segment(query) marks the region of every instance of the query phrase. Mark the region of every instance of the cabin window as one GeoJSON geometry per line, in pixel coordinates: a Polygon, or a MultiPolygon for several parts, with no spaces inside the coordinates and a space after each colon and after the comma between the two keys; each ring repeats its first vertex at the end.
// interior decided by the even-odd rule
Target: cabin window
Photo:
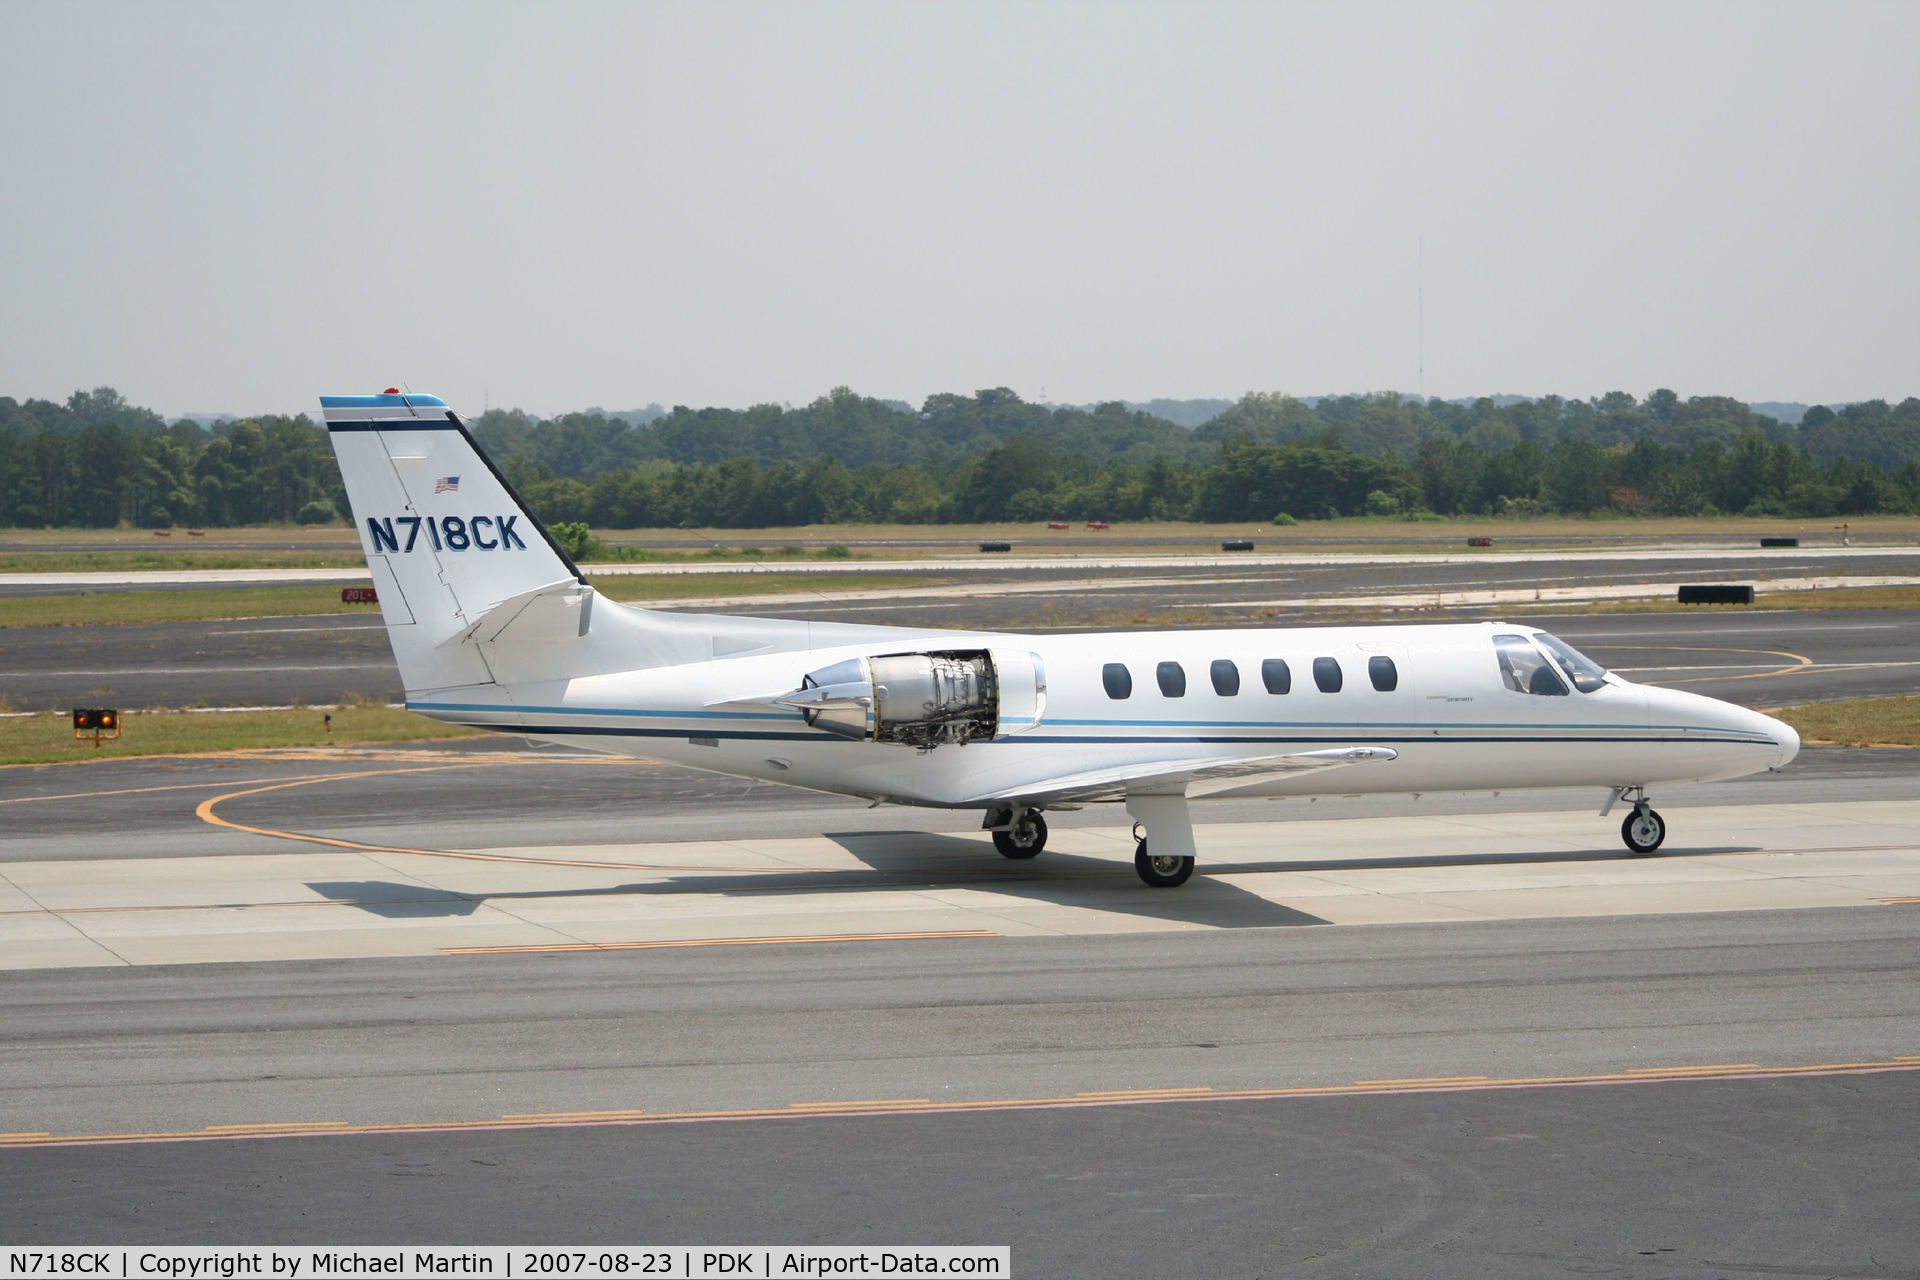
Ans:
{"type": "Polygon", "coordinates": [[[1526,637],[1521,635],[1495,635],[1494,640],[1503,682],[1508,689],[1520,693],[1539,696],[1565,696],[1570,692],[1552,665],[1526,637]]]}
{"type": "Polygon", "coordinates": [[[1177,662],[1163,661],[1156,666],[1156,678],[1161,694],[1169,698],[1183,697],[1186,691],[1186,678],[1183,667],[1177,662]]]}
{"type": "Polygon", "coordinates": [[[1288,663],[1284,659],[1270,658],[1262,661],[1261,668],[1261,676],[1266,691],[1273,695],[1284,695],[1289,693],[1291,688],[1291,675],[1288,663]]]}
{"type": "Polygon", "coordinates": [[[1108,663],[1103,666],[1102,678],[1106,693],[1110,698],[1118,700],[1129,698],[1132,690],[1132,681],[1129,669],[1123,663],[1108,663]]]}
{"type": "Polygon", "coordinates": [[[1375,655],[1368,659],[1368,672],[1372,685],[1377,691],[1386,692],[1394,691],[1397,686],[1397,668],[1392,658],[1384,655],[1375,655]]]}
{"type": "Polygon", "coordinates": [[[1343,672],[1337,660],[1331,657],[1319,657],[1314,659],[1312,666],[1313,678],[1318,689],[1324,693],[1334,693],[1340,691],[1343,685],[1343,672]]]}
{"type": "Polygon", "coordinates": [[[1210,668],[1211,683],[1217,695],[1225,697],[1237,696],[1240,688],[1240,675],[1236,664],[1232,660],[1218,659],[1212,661],[1210,668]]]}

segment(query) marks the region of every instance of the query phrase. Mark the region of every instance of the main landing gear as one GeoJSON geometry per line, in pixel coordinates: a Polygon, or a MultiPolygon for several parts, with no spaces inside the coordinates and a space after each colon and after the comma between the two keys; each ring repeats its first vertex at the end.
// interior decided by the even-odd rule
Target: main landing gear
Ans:
{"type": "Polygon", "coordinates": [[[989,814],[988,821],[992,822],[997,818],[1004,818],[1008,824],[992,831],[992,839],[997,850],[1008,859],[1023,860],[1035,857],[1045,848],[1048,832],[1047,825],[1039,810],[1025,809],[1012,813],[989,814]]]}
{"type": "MultiPolygon", "coordinates": [[[[1152,888],[1172,888],[1186,883],[1194,873],[1195,861],[1193,834],[1185,794],[1128,796],[1125,807],[1135,820],[1135,870],[1142,881],[1152,888]]],[[[1022,805],[1009,805],[987,811],[982,826],[991,832],[995,848],[1007,859],[1022,860],[1033,858],[1045,848],[1048,826],[1038,809],[1022,805]]]]}
{"type": "Polygon", "coordinates": [[[1649,855],[1659,848],[1665,839],[1666,827],[1664,820],[1651,806],[1642,785],[1615,787],[1601,810],[1601,817],[1606,817],[1614,805],[1623,799],[1631,797],[1633,808],[1623,821],[1621,828],[1622,839],[1629,851],[1638,856],[1649,855]]]}
{"type": "Polygon", "coordinates": [[[1135,869],[1142,881],[1150,887],[1161,888],[1176,887],[1186,882],[1194,872],[1195,857],[1190,855],[1158,855],[1150,852],[1146,836],[1136,834],[1135,869]]]}
{"type": "Polygon", "coordinates": [[[1135,820],[1135,869],[1141,880],[1151,888],[1172,888],[1183,884],[1193,875],[1195,864],[1195,847],[1187,797],[1183,794],[1165,795],[1129,795],[1126,800],[1127,811],[1135,820]]]}

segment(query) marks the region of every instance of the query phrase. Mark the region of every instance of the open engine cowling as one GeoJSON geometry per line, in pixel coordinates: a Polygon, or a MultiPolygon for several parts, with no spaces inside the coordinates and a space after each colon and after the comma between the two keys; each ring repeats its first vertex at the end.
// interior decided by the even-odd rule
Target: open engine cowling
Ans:
{"type": "Polygon", "coordinates": [[[809,673],[796,690],[774,701],[801,711],[810,725],[849,739],[899,743],[922,749],[999,737],[1033,728],[1041,716],[1045,695],[1044,673],[1038,655],[1020,651],[970,650],[877,655],[852,658],[809,673]]]}

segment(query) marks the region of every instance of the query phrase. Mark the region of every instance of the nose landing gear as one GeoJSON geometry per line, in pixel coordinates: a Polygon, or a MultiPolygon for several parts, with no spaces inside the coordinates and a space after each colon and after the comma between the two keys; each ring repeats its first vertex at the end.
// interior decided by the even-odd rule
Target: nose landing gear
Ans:
{"type": "Polygon", "coordinates": [[[1663,818],[1649,806],[1642,802],[1624,820],[1621,829],[1622,838],[1628,849],[1637,855],[1650,854],[1659,848],[1665,838],[1666,828],[1663,818]]]}

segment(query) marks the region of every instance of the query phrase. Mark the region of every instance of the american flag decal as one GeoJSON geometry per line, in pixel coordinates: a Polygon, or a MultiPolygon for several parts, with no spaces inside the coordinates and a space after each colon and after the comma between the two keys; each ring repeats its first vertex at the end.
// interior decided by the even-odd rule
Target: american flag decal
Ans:
{"type": "Polygon", "coordinates": [[[449,476],[441,478],[436,481],[435,492],[436,494],[459,490],[459,476],[449,476]]]}

